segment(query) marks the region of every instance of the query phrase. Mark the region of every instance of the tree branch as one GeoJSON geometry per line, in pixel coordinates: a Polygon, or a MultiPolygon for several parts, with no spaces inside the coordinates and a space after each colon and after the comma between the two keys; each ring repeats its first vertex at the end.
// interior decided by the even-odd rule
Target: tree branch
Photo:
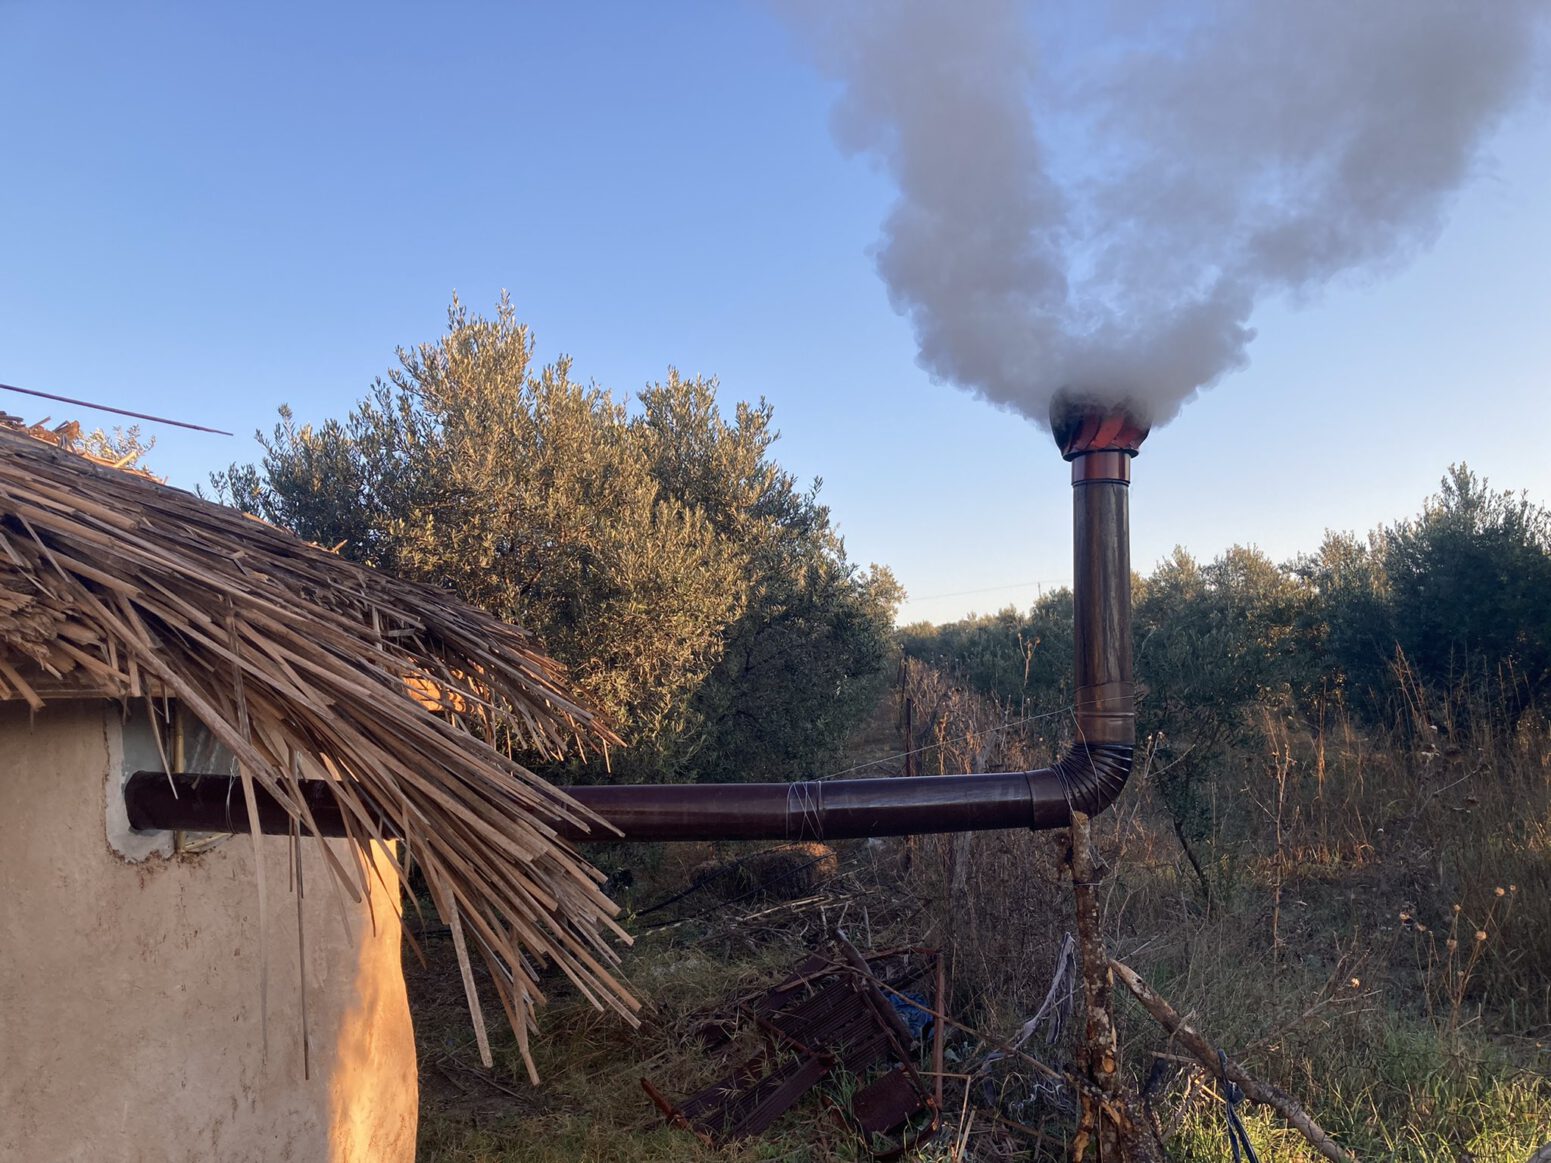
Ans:
{"type": "MultiPolygon", "coordinates": [[[[1111,958],[1109,965],[1112,972],[1156,1021],[1197,1059],[1213,1078],[1222,1070],[1218,1049],[1186,1022],[1180,1014],[1129,967],[1111,958]]],[[[1304,1136],[1315,1149],[1335,1163],[1355,1163],[1354,1158],[1344,1149],[1290,1096],[1272,1085],[1256,1080],[1230,1059],[1224,1059],[1228,1076],[1251,1100],[1271,1107],[1304,1136]]]]}

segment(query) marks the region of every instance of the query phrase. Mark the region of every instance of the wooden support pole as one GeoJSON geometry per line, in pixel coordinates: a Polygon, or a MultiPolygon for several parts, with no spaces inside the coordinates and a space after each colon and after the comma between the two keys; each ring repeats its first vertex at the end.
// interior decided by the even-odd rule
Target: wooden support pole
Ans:
{"type": "MultiPolygon", "coordinates": [[[[944,1065],[946,1030],[944,1022],[933,1019],[933,1071],[935,1075],[935,1086],[934,1099],[939,1119],[941,1117],[944,1095],[944,1065]]],[[[949,1006],[946,983],[945,952],[939,948],[935,957],[935,1003],[939,1010],[946,1010],[949,1006]]]]}
{"type": "Polygon", "coordinates": [[[1111,1002],[1113,985],[1110,962],[1103,945],[1098,888],[1106,869],[1093,850],[1089,817],[1074,810],[1070,832],[1072,847],[1070,865],[1075,903],[1079,968],[1083,984],[1085,1019],[1075,1054],[1077,1070],[1091,1082],[1097,1094],[1079,1090],[1079,1123],[1071,1145],[1073,1162],[1080,1163],[1096,1139],[1098,1159],[1126,1163],[1162,1163],[1162,1150],[1144,1117],[1135,1085],[1121,1070],[1120,1055],[1111,1002]]]}

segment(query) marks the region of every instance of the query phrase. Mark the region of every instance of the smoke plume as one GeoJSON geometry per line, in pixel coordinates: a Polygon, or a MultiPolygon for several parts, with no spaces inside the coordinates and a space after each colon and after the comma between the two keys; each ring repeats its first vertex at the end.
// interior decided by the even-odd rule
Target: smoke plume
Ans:
{"type": "Polygon", "coordinates": [[[1453,195],[1478,169],[1483,139],[1532,84],[1547,11],[1545,0],[1228,0],[1179,5],[1116,2],[1052,9],[1005,0],[788,0],[783,5],[825,69],[843,85],[832,123],[841,148],[877,158],[900,190],[874,253],[892,302],[912,322],[925,370],[1043,423],[1057,393],[1128,406],[1155,424],[1168,421],[1193,394],[1246,363],[1254,307],[1268,295],[1307,299],[1336,276],[1371,276],[1395,269],[1437,238],[1453,195]]]}

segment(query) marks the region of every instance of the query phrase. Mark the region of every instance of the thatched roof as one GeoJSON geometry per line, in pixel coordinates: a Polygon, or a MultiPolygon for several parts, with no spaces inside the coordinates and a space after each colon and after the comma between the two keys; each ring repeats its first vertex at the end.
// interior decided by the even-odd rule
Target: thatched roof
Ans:
{"type": "MultiPolygon", "coordinates": [[[[403,836],[453,934],[469,982],[465,934],[487,959],[524,1052],[537,993],[535,960],[552,960],[594,1001],[631,1015],[637,1005],[611,975],[614,908],[599,888],[600,877],[544,824],[544,819],[588,819],[586,811],[490,745],[497,740],[552,755],[582,743],[605,744],[613,737],[569,691],[561,667],[543,654],[530,633],[466,606],[439,589],[392,579],[221,505],[71,451],[70,431],[58,435],[0,417],[0,698],[22,698],[37,707],[54,697],[175,698],[236,756],[247,788],[256,782],[287,806],[307,834],[307,806],[294,790],[299,779],[327,780],[363,847],[385,833],[403,836]]],[[[340,885],[356,899],[374,890],[365,865],[329,855],[340,885]]]]}

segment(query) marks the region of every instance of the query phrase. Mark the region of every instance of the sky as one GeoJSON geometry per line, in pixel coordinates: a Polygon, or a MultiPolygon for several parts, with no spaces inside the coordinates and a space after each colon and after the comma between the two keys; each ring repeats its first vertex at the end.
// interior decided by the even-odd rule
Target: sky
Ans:
{"type": "MultiPolygon", "coordinates": [[[[234,431],[229,438],[158,426],[149,466],[183,488],[260,451],[252,436],[289,403],[303,422],[343,415],[394,362],[394,348],[436,338],[452,296],[487,312],[506,289],[547,360],[568,353],[575,374],[625,396],[676,368],[720,377],[725,404],[765,396],[775,407],[779,461],[806,481],[817,476],[853,560],[888,564],[910,594],[900,621],[942,620],[1029,602],[1071,578],[1069,474],[1045,432],[922,371],[909,325],[893,311],[872,254],[895,193],[885,173],[838,148],[829,128],[837,91],[769,7],[754,0],[596,4],[425,3],[213,5],[0,0],[0,381],[234,431]]],[[[1280,561],[1316,547],[1327,529],[1364,531],[1417,512],[1451,463],[1465,461],[1493,483],[1551,503],[1551,124],[1544,101],[1521,108],[1494,136],[1436,243],[1386,279],[1338,282],[1307,303],[1269,302],[1256,311],[1249,367],[1226,378],[1150,437],[1133,469],[1133,563],[1145,572],[1181,544],[1202,559],[1250,543],[1280,561]]],[[[0,410],[111,426],[115,418],[0,392],[0,410]]]]}

